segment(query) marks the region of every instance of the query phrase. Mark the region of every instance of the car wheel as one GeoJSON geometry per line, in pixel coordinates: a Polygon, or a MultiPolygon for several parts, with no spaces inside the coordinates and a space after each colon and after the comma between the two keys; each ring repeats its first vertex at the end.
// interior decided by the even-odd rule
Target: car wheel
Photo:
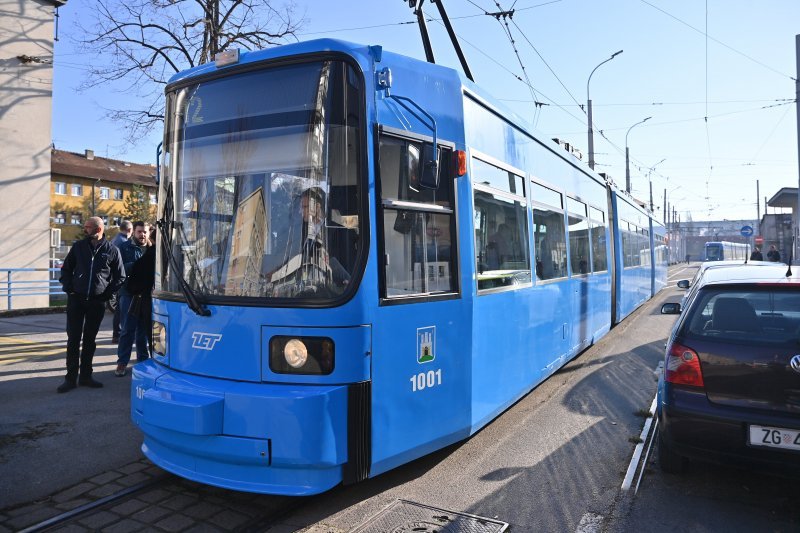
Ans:
{"type": "Polygon", "coordinates": [[[661,431],[659,431],[658,440],[658,460],[660,469],[666,473],[679,474],[684,470],[686,458],[676,453],[664,439],[661,431]]]}

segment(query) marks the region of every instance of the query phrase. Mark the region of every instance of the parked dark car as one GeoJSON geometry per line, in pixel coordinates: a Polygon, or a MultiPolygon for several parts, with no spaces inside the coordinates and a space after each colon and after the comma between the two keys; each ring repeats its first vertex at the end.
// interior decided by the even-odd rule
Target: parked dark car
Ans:
{"type": "Polygon", "coordinates": [[[661,469],[667,472],[679,472],[684,468],[687,458],[762,467],[774,470],[800,469],[800,285],[799,266],[791,273],[786,265],[762,266],[743,266],[706,270],[684,308],[676,303],[662,305],[662,314],[681,313],[667,343],[664,372],[659,382],[657,407],[659,442],[658,457],[661,469]]]}

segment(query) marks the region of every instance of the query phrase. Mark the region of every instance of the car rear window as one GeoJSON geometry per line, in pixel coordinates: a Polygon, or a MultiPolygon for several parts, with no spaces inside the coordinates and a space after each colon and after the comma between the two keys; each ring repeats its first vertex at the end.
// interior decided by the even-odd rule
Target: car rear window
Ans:
{"type": "Polygon", "coordinates": [[[736,342],[755,342],[773,344],[798,344],[800,337],[800,291],[787,287],[777,287],[761,288],[749,286],[731,288],[704,288],[692,302],[684,327],[688,329],[688,334],[694,337],[712,337],[718,340],[736,342]]]}

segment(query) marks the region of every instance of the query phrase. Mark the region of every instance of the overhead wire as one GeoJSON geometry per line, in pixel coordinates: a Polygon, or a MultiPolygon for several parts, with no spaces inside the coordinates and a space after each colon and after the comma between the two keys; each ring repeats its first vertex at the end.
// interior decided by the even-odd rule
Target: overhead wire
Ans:
{"type": "MultiPolygon", "coordinates": [[[[705,78],[705,98],[706,102],[705,107],[705,115],[704,119],[707,144],[708,162],[709,166],[708,171],[708,175],[706,179],[706,200],[710,202],[710,183],[713,172],[713,162],[711,148],[710,132],[708,122],[708,0],[705,0],[705,78]]],[[[709,216],[711,215],[711,211],[709,207],[709,216]]]]}
{"type": "MultiPolygon", "coordinates": [[[[683,105],[703,105],[706,101],[687,101],[685,102],[660,102],[638,103],[615,103],[593,104],[593,107],[635,106],[660,106],[683,105]]],[[[738,100],[726,100],[708,101],[709,104],[753,103],[766,102],[794,102],[795,98],[776,98],[774,99],[738,100]]],[[[529,100],[523,100],[498,98],[498,100],[512,102],[532,102],[529,100]]],[[[565,107],[575,107],[571,104],[560,104],[565,107]]],[[[583,107],[584,104],[576,103],[577,107],[583,107]]]]}
{"type": "MultiPolygon", "coordinates": [[[[789,106],[795,103],[797,99],[793,99],[788,101],[769,105],[726,112],[708,116],[694,117],[667,121],[649,122],[641,127],[648,128],[658,126],[698,121],[706,121],[706,119],[716,119],[733,115],[758,111],[768,109],[784,106],[789,106]]],[[[627,129],[626,127],[620,127],[616,128],[604,128],[604,131],[619,131],[627,129]]],[[[582,132],[565,132],[564,135],[576,135],[582,132]]]]}
{"type": "MultiPolygon", "coordinates": [[[[462,35],[456,32],[456,35],[460,41],[468,45],[480,54],[519,81],[524,84],[527,83],[518,74],[500,62],[494,57],[485,52],[482,48],[476,45],[462,35]]],[[[586,121],[582,118],[574,114],[541,91],[537,91],[542,97],[555,107],[559,109],[572,118],[585,125],[586,121]]],[[[444,22],[437,20],[432,21],[444,26],[444,22]]]]}
{"type": "Polygon", "coordinates": [[[702,31],[688,23],[666,11],[654,5],[646,0],[639,0],[643,3],[670,17],[671,18],[697,32],[703,35],[707,38],[761,66],[783,77],[787,77],[796,83],[797,79],[791,76],[781,72],[750,56],[715,38],[702,31]]]}
{"type": "Polygon", "coordinates": [[[495,17],[508,38],[526,81],[534,101],[534,108],[533,121],[534,128],[538,123],[542,102],[538,101],[536,95],[536,91],[531,82],[524,64],[518,50],[508,22],[508,15],[513,16],[513,11],[504,11],[500,4],[495,0],[495,4],[500,11],[495,17]],[[502,16],[503,22],[499,21],[502,16]]]}
{"type": "Polygon", "coordinates": [[[583,109],[583,107],[569,90],[566,86],[533,44],[528,38],[522,30],[516,23],[512,18],[512,24],[515,26],[522,36],[528,43],[537,55],[554,76],[558,82],[576,104],[583,109]]]}
{"type": "Polygon", "coordinates": [[[751,164],[760,153],[763,148],[764,148],[775,133],[780,125],[786,117],[791,108],[787,106],[786,110],[784,112],[779,119],[772,130],[761,145],[756,151],[754,155],[750,159],[751,164]]]}

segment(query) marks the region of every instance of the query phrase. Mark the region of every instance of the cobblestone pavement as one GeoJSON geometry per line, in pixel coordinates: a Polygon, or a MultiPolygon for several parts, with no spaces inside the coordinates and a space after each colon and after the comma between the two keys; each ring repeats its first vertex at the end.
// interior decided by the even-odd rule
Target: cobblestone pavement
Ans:
{"type": "MultiPolygon", "coordinates": [[[[199,484],[170,475],[143,459],[79,482],[41,500],[23,504],[0,511],[0,532],[19,531],[126,489],[151,481],[147,487],[54,526],[53,531],[85,532],[98,531],[117,533],[140,531],[179,532],[203,532],[253,530],[251,526],[260,522],[284,508],[292,508],[298,499],[275,497],[231,491],[199,484]]],[[[278,533],[293,531],[299,529],[288,524],[278,524],[262,529],[278,533]]],[[[318,527],[315,532],[323,532],[318,527]]]]}

